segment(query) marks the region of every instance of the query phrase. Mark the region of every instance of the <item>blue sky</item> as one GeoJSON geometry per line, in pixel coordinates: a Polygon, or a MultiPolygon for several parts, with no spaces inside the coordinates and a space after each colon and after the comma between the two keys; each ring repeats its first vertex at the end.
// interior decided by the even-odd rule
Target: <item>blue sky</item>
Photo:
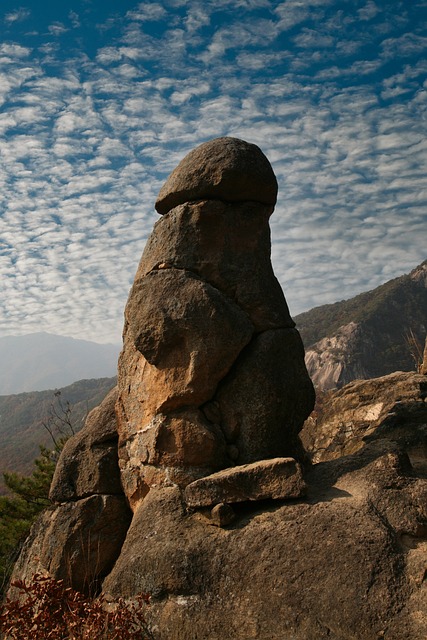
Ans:
{"type": "Polygon", "coordinates": [[[279,181],[279,200],[271,220],[273,264],[293,315],[318,305],[345,299],[410,270],[426,258],[427,186],[427,1],[325,0],[170,0],[137,3],[126,0],[1,1],[0,12],[0,336],[43,331],[103,342],[120,342],[125,301],[146,240],[157,217],[153,205],[163,181],[182,157],[199,142],[227,134],[258,144],[270,160],[279,181]]]}

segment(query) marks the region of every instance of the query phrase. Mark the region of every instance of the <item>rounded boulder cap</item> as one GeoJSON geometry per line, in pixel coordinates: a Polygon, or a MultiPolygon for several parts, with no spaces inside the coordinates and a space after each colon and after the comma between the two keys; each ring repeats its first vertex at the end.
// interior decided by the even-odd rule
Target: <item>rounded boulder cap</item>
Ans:
{"type": "Polygon", "coordinates": [[[236,138],[228,137],[220,137],[202,144],[188,153],[170,175],[161,189],[155,205],[156,210],[161,214],[165,214],[178,205],[197,200],[214,199],[232,202],[255,201],[268,205],[275,205],[278,191],[277,181],[270,162],[258,146],[236,138]]]}

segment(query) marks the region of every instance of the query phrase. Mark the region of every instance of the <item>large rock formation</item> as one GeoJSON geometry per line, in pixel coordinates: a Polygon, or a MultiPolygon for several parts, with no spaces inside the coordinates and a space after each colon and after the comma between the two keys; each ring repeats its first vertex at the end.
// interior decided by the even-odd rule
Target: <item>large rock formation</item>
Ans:
{"type": "MultiPolygon", "coordinates": [[[[306,496],[289,502],[278,501],[250,502],[251,496],[246,492],[247,502],[233,505],[235,519],[223,518],[220,510],[188,510],[177,487],[153,488],[136,511],[118,562],[103,584],[104,591],[112,600],[121,595],[131,597],[143,589],[152,593],[151,620],[157,640],[233,640],[322,640],[371,640],[376,637],[391,640],[423,640],[427,635],[427,439],[427,383],[424,375],[399,373],[381,379],[353,383],[331,397],[324,423],[342,432],[335,438],[349,447],[329,447],[334,453],[306,471],[306,496]]],[[[210,505],[211,494],[203,492],[216,477],[217,500],[225,499],[229,469],[190,484],[186,489],[188,503],[210,505]]],[[[321,456],[325,444],[320,433],[316,435],[312,425],[311,450],[321,456]]],[[[277,461],[266,461],[272,470],[277,461]]],[[[239,490],[246,491],[244,478],[239,490]]],[[[303,441],[308,436],[304,426],[303,441]]]]}
{"type": "Polygon", "coordinates": [[[163,216],[156,224],[142,257],[125,311],[124,346],[120,357],[118,382],[119,398],[117,405],[120,465],[124,490],[134,511],[152,487],[180,486],[224,468],[279,456],[303,456],[298,433],[313,404],[314,392],[305,368],[302,342],[291,318],[284,296],[271,268],[269,220],[276,200],[277,183],[270,164],[258,147],[233,138],[221,138],[202,145],[185,157],[168,179],[160,192],[156,207],[163,216]]]}
{"type": "Polygon", "coordinates": [[[161,191],[158,207],[163,214],[147,244],[127,305],[118,387],[89,419],[84,431],[66,445],[50,493],[56,505],[44,514],[31,533],[13,577],[27,578],[36,571],[45,571],[87,591],[89,577],[108,599],[133,598],[143,591],[152,595],[147,617],[155,640],[406,640],[424,640],[427,635],[427,483],[425,472],[427,413],[425,375],[404,374],[356,385],[331,401],[325,442],[312,421],[303,427],[303,439],[312,454],[324,449],[334,454],[302,470],[303,451],[298,432],[313,403],[313,391],[304,366],[302,345],[270,266],[268,220],[276,185],[260,150],[232,138],[205,144],[184,160],[161,191]],[[239,173],[238,154],[243,153],[242,173],[249,172],[251,185],[259,179],[260,201],[245,201],[246,181],[239,173]],[[215,166],[210,180],[209,162],[223,161],[225,150],[234,149],[222,170],[215,166]],[[357,446],[344,444],[357,433],[357,446]],[[117,423],[112,412],[117,392],[117,423]],[[202,191],[198,191],[196,176],[202,176],[202,191]]]}
{"type": "Polygon", "coordinates": [[[252,503],[234,507],[235,520],[219,529],[207,514],[186,512],[178,488],[153,489],[135,514],[119,559],[104,583],[104,590],[113,600],[122,594],[129,598],[144,589],[152,594],[150,617],[157,640],[248,640],[252,638],[259,640],[370,640],[383,637],[389,640],[425,640],[427,629],[426,580],[427,529],[427,482],[413,476],[404,455],[386,448],[372,446],[357,455],[316,465],[307,476],[308,493],[306,498],[287,503],[280,502],[252,503]]]}
{"type": "MultiPolygon", "coordinates": [[[[217,509],[188,510],[179,487],[152,488],[135,512],[115,565],[103,583],[104,594],[113,600],[121,596],[131,598],[142,591],[152,593],[151,605],[147,613],[155,640],[344,640],[371,640],[378,637],[388,640],[424,640],[427,635],[427,525],[426,434],[427,424],[426,381],[423,376],[407,373],[358,384],[360,412],[356,413],[355,385],[340,391],[337,400],[332,395],[328,421],[338,424],[341,413],[351,416],[352,432],[369,432],[369,437],[358,445],[357,452],[314,464],[306,474],[307,496],[290,501],[269,501],[234,504],[234,520],[223,519],[217,509]],[[369,402],[389,408],[392,394],[397,412],[394,433],[384,427],[369,402]]],[[[71,544],[78,539],[78,529],[70,530],[70,521],[65,518],[74,503],[82,509],[88,497],[71,503],[63,503],[50,512],[46,512],[33,531],[13,577],[30,577],[35,570],[46,570],[59,577],[60,554],[72,550],[71,544]]],[[[107,541],[121,514],[107,511],[102,541],[107,541]]],[[[82,567],[81,575],[73,574],[73,584],[77,586],[87,565],[77,553],[75,567],[82,567]]],[[[81,527],[85,533],[99,531],[96,520],[81,527]]],[[[76,446],[78,460],[83,462],[85,447],[76,446]]],[[[104,497],[92,497],[101,503],[104,497]]],[[[60,468],[56,480],[63,475],[60,468]]]]}

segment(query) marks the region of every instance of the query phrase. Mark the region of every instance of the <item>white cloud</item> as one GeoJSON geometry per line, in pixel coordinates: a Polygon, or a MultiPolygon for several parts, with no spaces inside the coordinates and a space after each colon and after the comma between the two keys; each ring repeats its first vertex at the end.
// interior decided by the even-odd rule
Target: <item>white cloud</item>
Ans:
{"type": "MultiPolygon", "coordinates": [[[[423,87],[425,60],[405,57],[423,49],[425,40],[405,27],[410,39],[384,8],[376,17],[374,3],[367,1],[338,13],[332,0],[271,2],[264,0],[218,0],[214,2],[167,0],[163,3],[140,3],[130,13],[117,8],[117,20],[101,33],[103,45],[91,56],[69,50],[65,59],[60,38],[54,47],[48,40],[31,50],[18,41],[0,44],[2,112],[0,116],[0,208],[0,278],[7,294],[0,302],[0,334],[44,330],[109,342],[119,341],[126,297],[147,237],[157,217],[153,206],[162,182],[188,150],[207,139],[221,135],[236,135],[259,145],[272,162],[279,181],[279,201],[272,219],[273,262],[294,314],[309,307],[353,295],[403,272],[425,259],[426,144],[424,130],[426,91],[423,87]],[[383,46],[366,54],[366,43],[382,42],[383,46]],[[380,15],[384,33],[374,33],[380,15]],[[393,71],[385,64],[392,53],[393,71]]],[[[77,26],[78,17],[69,14],[67,25],[77,26]]]]}
{"type": "Polygon", "coordinates": [[[274,8],[274,12],[279,16],[279,24],[280,30],[286,31],[310,19],[318,19],[322,15],[315,6],[316,4],[321,6],[323,3],[306,2],[302,2],[299,0],[286,0],[288,1],[281,2],[274,8]]]}
{"type": "Polygon", "coordinates": [[[375,17],[380,11],[380,9],[377,5],[373,0],[368,0],[368,2],[360,9],[358,11],[359,18],[364,21],[368,21],[375,17]]]}
{"type": "Polygon", "coordinates": [[[259,52],[245,52],[237,55],[236,62],[240,67],[256,71],[261,71],[267,68],[271,68],[275,66],[283,63],[286,58],[290,58],[290,53],[282,52],[266,53],[257,51],[259,52]]]}
{"type": "Polygon", "coordinates": [[[68,29],[63,23],[59,22],[54,22],[48,26],[48,30],[51,35],[55,36],[59,36],[67,32],[69,30],[68,29]]]}
{"type": "Polygon", "coordinates": [[[294,41],[297,46],[306,49],[321,48],[329,48],[333,46],[335,41],[334,37],[330,35],[322,33],[313,29],[303,28],[300,34],[294,38],[294,41]]]}
{"type": "Polygon", "coordinates": [[[209,25],[211,20],[210,13],[208,9],[202,4],[192,4],[194,5],[189,5],[187,14],[184,22],[186,29],[189,34],[193,34],[198,31],[205,26],[209,25]]]}
{"type": "Polygon", "coordinates": [[[126,17],[132,20],[143,22],[150,21],[159,21],[163,19],[166,15],[166,11],[163,5],[159,3],[152,2],[148,3],[144,2],[139,4],[136,10],[130,11],[127,12],[126,17]]]}
{"type": "Polygon", "coordinates": [[[4,20],[6,23],[11,24],[17,22],[21,22],[27,19],[31,14],[31,12],[28,8],[21,7],[14,11],[10,12],[5,15],[4,20]]]}
{"type": "Polygon", "coordinates": [[[21,59],[29,56],[31,52],[31,49],[20,45],[15,43],[2,43],[0,46],[0,55],[5,56],[6,60],[2,60],[2,62],[8,61],[12,62],[14,58],[21,59]]]}
{"type": "Polygon", "coordinates": [[[78,13],[72,10],[70,10],[68,16],[74,28],[77,28],[81,26],[80,19],[78,13]]]}
{"type": "Polygon", "coordinates": [[[206,63],[212,63],[216,58],[221,57],[229,50],[240,50],[246,47],[251,47],[258,46],[265,47],[276,38],[278,31],[277,26],[273,21],[264,19],[259,19],[255,22],[249,21],[236,23],[219,29],[215,31],[211,40],[204,52],[197,57],[206,63]]]}
{"type": "Polygon", "coordinates": [[[385,39],[382,43],[383,55],[385,59],[389,60],[398,56],[409,56],[426,54],[427,46],[427,37],[421,36],[412,32],[410,33],[406,33],[398,37],[385,39]]]}

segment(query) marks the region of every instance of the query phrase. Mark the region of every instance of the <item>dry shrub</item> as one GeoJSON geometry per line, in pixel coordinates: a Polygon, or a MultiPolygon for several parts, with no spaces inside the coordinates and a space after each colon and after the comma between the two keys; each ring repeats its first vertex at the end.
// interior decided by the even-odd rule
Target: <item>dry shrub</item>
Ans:
{"type": "Polygon", "coordinates": [[[152,637],[146,624],[143,612],[150,598],[143,593],[130,603],[122,599],[109,606],[102,597],[92,599],[83,594],[65,586],[63,581],[36,574],[28,585],[23,581],[14,581],[11,585],[20,591],[20,598],[16,600],[6,599],[0,611],[0,630],[6,640],[147,640],[152,637]]]}

